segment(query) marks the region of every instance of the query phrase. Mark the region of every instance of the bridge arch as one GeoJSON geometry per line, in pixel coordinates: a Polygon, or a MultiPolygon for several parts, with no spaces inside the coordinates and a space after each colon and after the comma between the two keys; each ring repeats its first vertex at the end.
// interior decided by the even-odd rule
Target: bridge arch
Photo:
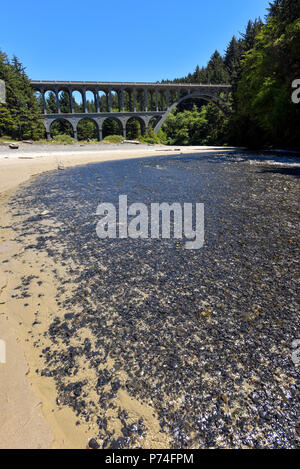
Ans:
{"type": "Polygon", "coordinates": [[[62,117],[56,117],[55,119],[51,120],[52,121],[48,123],[48,128],[46,127],[47,134],[48,132],[51,137],[53,133],[53,124],[61,124],[60,129],[58,129],[62,132],[59,132],[55,135],[59,135],[59,133],[65,133],[66,129],[68,134],[75,138],[77,137],[76,125],[70,120],[66,118],[62,117]]]}
{"type": "Polygon", "coordinates": [[[76,126],[78,140],[99,140],[99,128],[98,124],[96,120],[90,117],[84,117],[80,119],[79,119],[76,126]],[[83,124],[87,124],[84,127],[83,124]]]}
{"type": "Polygon", "coordinates": [[[123,128],[123,122],[118,118],[114,116],[111,115],[103,120],[102,125],[102,134],[104,139],[106,136],[115,134],[117,132],[118,135],[124,135],[124,133],[125,123],[123,128]]]}
{"type": "Polygon", "coordinates": [[[168,116],[173,110],[176,107],[182,102],[188,99],[201,99],[208,102],[215,104],[223,113],[225,115],[230,112],[231,112],[231,108],[229,104],[225,101],[218,95],[206,92],[205,93],[201,92],[196,92],[185,95],[176,101],[170,106],[168,108],[162,117],[160,118],[155,127],[154,130],[157,133],[160,129],[166,120],[168,116]]]}
{"type": "Polygon", "coordinates": [[[126,137],[130,139],[134,139],[146,133],[147,125],[147,124],[143,117],[136,115],[138,116],[133,116],[128,118],[124,123],[124,124],[126,131],[126,137]]]}

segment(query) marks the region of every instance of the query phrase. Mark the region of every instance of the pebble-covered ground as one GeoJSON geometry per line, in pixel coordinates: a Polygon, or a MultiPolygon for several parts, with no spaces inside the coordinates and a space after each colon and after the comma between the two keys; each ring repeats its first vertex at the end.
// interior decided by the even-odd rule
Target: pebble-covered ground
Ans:
{"type": "MultiPolygon", "coordinates": [[[[152,409],[159,423],[159,432],[173,448],[299,448],[300,429],[298,384],[299,368],[292,360],[292,343],[300,337],[297,287],[299,271],[299,186],[300,160],[289,158],[218,151],[213,153],[170,156],[95,164],[42,174],[21,188],[10,204],[25,216],[25,221],[16,221],[17,239],[29,249],[44,250],[69,272],[65,277],[56,276],[60,286],[57,296],[57,313],[43,339],[50,345],[43,347],[43,341],[36,341],[44,361],[44,368],[36,372],[56,379],[57,406],[70,406],[78,416],[78,423],[93,421],[96,426],[90,446],[105,448],[136,448],[142,446],[150,430],[143,416],[134,422],[128,418],[126,406],[120,407],[117,399],[122,390],[135,401],[152,409]],[[205,246],[199,251],[185,250],[185,240],[100,240],[94,231],[99,218],[95,214],[99,201],[117,203],[120,194],[127,194],[129,202],[205,203],[205,246]],[[51,231],[42,221],[46,217],[60,227],[51,231]],[[37,236],[34,245],[25,242],[33,232],[37,236]],[[110,426],[111,419],[119,421],[119,426],[110,426]],[[82,370],[82,363],[88,366],[86,377],[82,370]]],[[[23,290],[31,282],[24,278],[23,290]]]]}

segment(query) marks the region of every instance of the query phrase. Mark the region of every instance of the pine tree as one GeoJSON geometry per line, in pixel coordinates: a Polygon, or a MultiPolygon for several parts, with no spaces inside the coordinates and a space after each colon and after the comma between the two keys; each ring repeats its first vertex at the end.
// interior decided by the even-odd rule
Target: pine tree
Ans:
{"type": "Polygon", "coordinates": [[[66,91],[62,91],[59,98],[60,109],[62,113],[70,113],[71,111],[69,93],[66,91]]]}
{"type": "Polygon", "coordinates": [[[208,62],[207,69],[207,78],[209,83],[214,84],[224,84],[229,83],[229,75],[225,67],[224,61],[222,57],[218,51],[216,50],[211,57],[210,61],[208,62]]]}
{"type": "Polygon", "coordinates": [[[248,22],[245,33],[241,33],[242,39],[242,43],[243,51],[246,52],[250,50],[254,47],[256,38],[258,34],[262,28],[263,24],[262,20],[259,18],[253,21],[251,20],[248,22]]]}
{"type": "Polygon", "coordinates": [[[4,80],[6,85],[6,97],[7,103],[4,105],[0,105],[0,135],[7,135],[15,139],[37,139],[43,137],[45,132],[42,122],[40,120],[40,111],[37,100],[31,87],[30,82],[25,72],[25,69],[17,57],[13,57],[12,61],[9,60],[6,54],[0,51],[0,78],[4,80]]]}
{"type": "Polygon", "coordinates": [[[47,98],[46,99],[46,105],[47,113],[51,114],[55,114],[58,112],[57,105],[56,96],[54,92],[50,91],[47,98]]]}
{"type": "Polygon", "coordinates": [[[283,24],[290,23],[294,21],[300,17],[300,4],[299,0],[276,0],[271,3],[270,4],[268,9],[269,13],[269,18],[276,18],[283,24]]]}
{"type": "Polygon", "coordinates": [[[224,64],[229,76],[231,84],[236,83],[239,75],[241,64],[242,50],[242,46],[241,41],[238,41],[234,35],[228,46],[226,52],[224,60],[224,64]]]}

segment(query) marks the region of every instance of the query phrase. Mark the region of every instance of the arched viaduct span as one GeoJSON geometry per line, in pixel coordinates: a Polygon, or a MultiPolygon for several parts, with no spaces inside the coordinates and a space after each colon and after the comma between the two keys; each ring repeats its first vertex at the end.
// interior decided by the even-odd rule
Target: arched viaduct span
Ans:
{"type": "Polygon", "coordinates": [[[190,98],[198,98],[216,104],[225,113],[231,110],[228,101],[228,95],[231,89],[231,85],[196,84],[178,83],[174,84],[122,82],[92,82],[62,81],[31,81],[32,88],[41,94],[43,109],[42,116],[48,139],[51,135],[51,124],[58,120],[67,120],[72,126],[74,136],[77,140],[77,125],[83,119],[90,119],[96,123],[98,139],[102,141],[102,130],[104,121],[109,118],[115,119],[119,125],[120,132],[126,139],[126,123],[133,118],[140,120],[143,133],[147,131],[151,119],[155,118],[155,133],[159,130],[165,121],[169,113],[181,102],[190,98]],[[47,113],[46,94],[49,90],[55,94],[56,113],[47,113]],[[68,113],[61,113],[60,94],[63,90],[68,95],[68,113]],[[82,99],[82,112],[75,112],[73,94],[75,92],[80,92],[82,99]],[[87,107],[87,94],[93,97],[93,108],[91,113],[91,106],[87,107]]]}

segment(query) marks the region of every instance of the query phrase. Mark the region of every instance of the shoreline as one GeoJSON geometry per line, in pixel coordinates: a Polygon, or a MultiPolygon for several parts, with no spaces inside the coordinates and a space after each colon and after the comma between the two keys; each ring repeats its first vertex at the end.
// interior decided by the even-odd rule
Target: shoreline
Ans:
{"type": "Polygon", "coordinates": [[[115,144],[98,146],[96,149],[94,145],[89,146],[84,150],[78,145],[54,145],[50,150],[48,145],[38,145],[34,148],[30,145],[25,144],[18,150],[8,150],[4,145],[0,146],[0,167],[1,171],[0,180],[0,194],[14,188],[30,179],[33,176],[40,174],[44,172],[58,169],[58,165],[61,164],[66,168],[73,166],[124,159],[129,159],[167,155],[171,155],[220,151],[225,152],[237,150],[242,150],[241,148],[229,147],[168,147],[159,145],[155,146],[139,145],[119,145],[115,144]]]}
{"type": "MultiPolygon", "coordinates": [[[[142,148],[138,146],[129,149],[123,146],[118,148],[88,151],[71,151],[64,146],[60,151],[53,150],[46,155],[41,154],[40,150],[32,153],[20,150],[16,153],[11,149],[8,157],[0,151],[0,200],[1,230],[0,259],[1,265],[10,268],[10,274],[0,272],[0,339],[5,340],[7,361],[0,364],[0,394],[2,398],[2,409],[0,423],[0,448],[12,449],[21,448],[83,448],[82,442],[86,441],[87,428],[74,431],[76,420],[75,414],[68,408],[54,411],[56,403],[56,392],[54,382],[36,376],[32,366],[36,364],[38,358],[33,356],[35,352],[26,337],[24,324],[20,322],[26,309],[15,311],[10,299],[16,287],[16,277],[22,278],[28,268],[28,258],[25,262],[22,246],[14,241],[13,220],[13,213],[9,213],[8,203],[21,185],[25,184],[32,178],[42,173],[58,169],[58,164],[62,164],[64,168],[91,163],[156,156],[207,152],[217,150],[230,151],[234,148],[204,147],[166,148],[160,147],[142,148]],[[24,260],[15,261],[19,257],[24,260]]],[[[55,287],[49,297],[49,301],[55,301],[55,287]]],[[[167,444],[158,444],[161,449],[167,444]]],[[[157,445],[153,439],[152,444],[157,445]]]]}

